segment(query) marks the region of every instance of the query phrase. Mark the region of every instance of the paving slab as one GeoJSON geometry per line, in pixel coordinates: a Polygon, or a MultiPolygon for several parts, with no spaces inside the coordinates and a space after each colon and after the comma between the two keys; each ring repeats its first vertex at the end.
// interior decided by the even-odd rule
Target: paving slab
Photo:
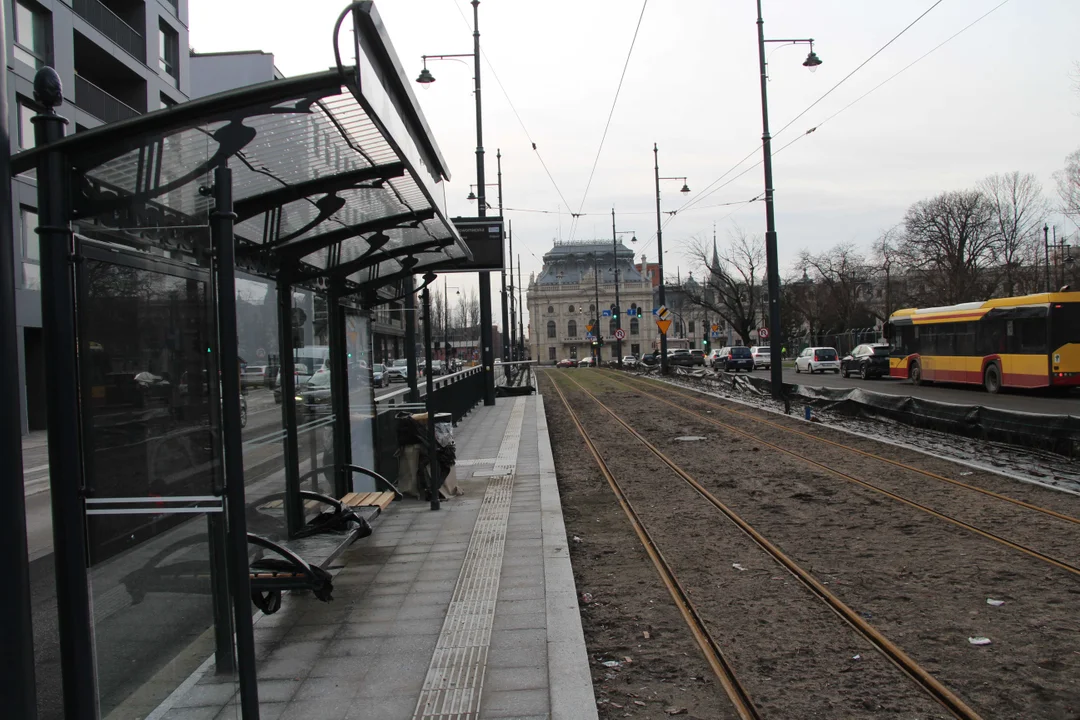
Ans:
{"type": "MultiPolygon", "coordinates": [[[[494,407],[478,407],[455,427],[459,483],[466,494],[444,501],[439,511],[431,511],[425,501],[395,501],[384,515],[373,522],[374,534],[353,544],[333,560],[334,600],[324,604],[308,594],[286,594],[278,614],[255,617],[261,718],[415,719],[544,718],[551,720],[592,720],[597,714],[542,397],[500,398],[494,407]]],[[[232,684],[216,677],[211,660],[148,718],[238,718],[238,699],[232,684]]]]}

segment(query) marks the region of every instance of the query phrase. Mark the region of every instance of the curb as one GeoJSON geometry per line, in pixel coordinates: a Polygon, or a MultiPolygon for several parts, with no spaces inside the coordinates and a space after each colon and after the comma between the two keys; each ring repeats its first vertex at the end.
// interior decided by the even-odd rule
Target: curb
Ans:
{"type": "Polygon", "coordinates": [[[585,644],[575,583],[570,558],[554,462],[542,396],[536,394],[536,417],[540,472],[542,539],[546,594],[546,620],[548,636],[548,667],[551,720],[592,720],[598,717],[589,660],[585,644]]]}

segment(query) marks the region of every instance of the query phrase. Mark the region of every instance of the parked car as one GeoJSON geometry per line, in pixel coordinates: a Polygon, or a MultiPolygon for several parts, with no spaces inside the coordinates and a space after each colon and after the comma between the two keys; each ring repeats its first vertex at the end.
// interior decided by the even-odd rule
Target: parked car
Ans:
{"type": "Polygon", "coordinates": [[[570,368],[576,366],[576,361],[572,361],[571,359],[565,358],[556,363],[556,368],[570,368]]]}
{"type": "Polygon", "coordinates": [[[660,361],[659,354],[647,354],[640,357],[639,363],[643,366],[650,367],[654,367],[658,365],[660,361]]]}
{"type": "Polygon", "coordinates": [[[578,361],[578,367],[595,367],[596,365],[595,359],[592,355],[587,357],[583,358],[578,361]]]}
{"type": "MultiPolygon", "coordinates": [[[[442,360],[433,359],[431,362],[432,375],[437,376],[445,374],[444,371],[444,365],[442,360]]],[[[423,368],[423,364],[419,366],[423,368]]]]}
{"type": "Polygon", "coordinates": [[[691,349],[690,354],[692,358],[692,364],[695,366],[705,366],[705,351],[698,349],[691,349]]]}
{"type": "Polygon", "coordinates": [[[718,361],[722,354],[724,348],[715,348],[710,351],[705,360],[705,366],[713,368],[717,368],[719,365],[718,361]]]}
{"type": "Polygon", "coordinates": [[[720,355],[717,359],[714,368],[725,372],[743,370],[750,372],[754,370],[754,360],[750,348],[745,346],[729,346],[721,349],[720,355]]]}
{"type": "Polygon", "coordinates": [[[311,378],[302,388],[298,387],[296,395],[296,408],[298,415],[306,416],[308,420],[318,416],[332,415],[331,386],[332,388],[330,371],[320,371],[311,376],[311,378]]]}
{"type": "Polygon", "coordinates": [[[853,349],[851,353],[841,360],[841,372],[846,379],[852,373],[857,373],[863,379],[875,378],[889,375],[890,369],[890,346],[886,344],[862,344],[853,349]]]}
{"type": "Polygon", "coordinates": [[[389,378],[384,364],[377,363],[372,366],[372,380],[375,387],[387,387],[389,384],[389,378]]]}
{"type": "Polygon", "coordinates": [[[240,380],[242,389],[253,387],[262,387],[267,385],[267,379],[269,372],[269,366],[261,365],[247,365],[241,372],[240,380]]]}
{"type": "Polygon", "coordinates": [[[676,349],[669,351],[668,364],[674,366],[690,367],[694,365],[694,358],[689,349],[676,349]]]}
{"type": "Polygon", "coordinates": [[[387,368],[387,375],[390,382],[406,382],[408,373],[408,360],[403,358],[394,360],[387,368]]]}
{"type": "Polygon", "coordinates": [[[771,369],[771,348],[768,346],[752,346],[750,350],[754,360],[754,369],[758,368],[771,369]]]}
{"type": "Polygon", "coordinates": [[[635,368],[638,364],[638,359],[633,355],[627,355],[622,358],[622,364],[624,368],[635,368]]]}
{"type": "Polygon", "coordinates": [[[840,360],[837,351],[830,347],[808,347],[802,351],[796,359],[795,366],[796,373],[806,372],[810,373],[830,371],[840,373],[840,360]]]}

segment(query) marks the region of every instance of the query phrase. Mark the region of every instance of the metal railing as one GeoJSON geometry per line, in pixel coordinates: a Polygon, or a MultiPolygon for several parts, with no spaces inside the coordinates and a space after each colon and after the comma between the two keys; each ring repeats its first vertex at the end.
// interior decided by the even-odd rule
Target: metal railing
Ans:
{"type": "Polygon", "coordinates": [[[139,111],[129,106],[84,78],[76,74],[75,79],[75,104],[81,109],[108,123],[119,121],[139,115],[139,111]]]}
{"type": "Polygon", "coordinates": [[[99,0],[73,0],[72,7],[77,14],[136,59],[145,64],[146,60],[146,44],[144,36],[129,25],[99,0]]]}

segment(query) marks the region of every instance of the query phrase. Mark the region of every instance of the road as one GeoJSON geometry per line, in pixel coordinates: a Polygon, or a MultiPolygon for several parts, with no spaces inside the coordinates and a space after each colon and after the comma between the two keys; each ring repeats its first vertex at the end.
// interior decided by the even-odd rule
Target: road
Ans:
{"type": "MultiPolygon", "coordinates": [[[[888,378],[865,380],[855,377],[845,379],[841,375],[832,373],[809,375],[805,373],[798,374],[791,368],[784,368],[784,381],[789,383],[845,389],[859,388],[882,393],[893,394],[964,405],[975,405],[1024,412],[1048,414],[1080,414],[1080,395],[1075,391],[1068,396],[1052,396],[1034,391],[1017,391],[1005,390],[995,395],[985,392],[981,387],[951,384],[932,384],[915,387],[910,381],[888,378]]],[[[758,369],[754,374],[760,377],[768,377],[768,371],[758,369]]]]}

